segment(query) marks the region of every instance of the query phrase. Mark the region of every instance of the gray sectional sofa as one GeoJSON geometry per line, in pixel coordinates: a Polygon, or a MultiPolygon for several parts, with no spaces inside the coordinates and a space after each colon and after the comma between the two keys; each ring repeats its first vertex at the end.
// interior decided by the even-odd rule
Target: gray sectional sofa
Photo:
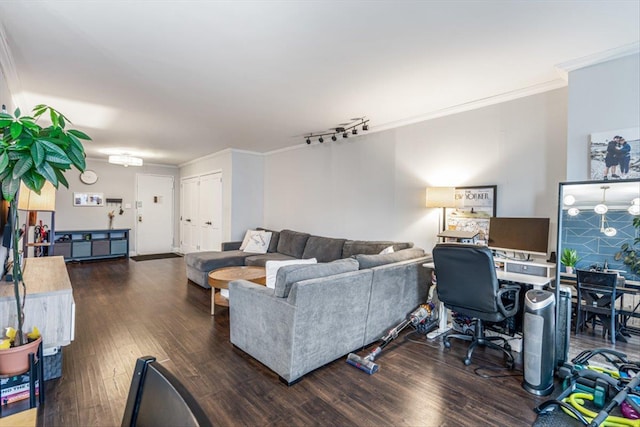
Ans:
{"type": "Polygon", "coordinates": [[[271,231],[272,235],[267,253],[263,254],[255,254],[239,250],[242,242],[226,242],[222,244],[222,251],[211,251],[190,253],[185,256],[187,278],[205,288],[211,288],[208,284],[208,273],[215,269],[232,266],[265,266],[267,260],[283,260],[316,258],[318,262],[328,262],[343,258],[348,258],[356,254],[375,254],[392,245],[395,251],[413,247],[413,243],[407,242],[375,241],[362,241],[316,236],[305,233],[289,230],[276,231],[257,228],[261,230],[271,231]]]}
{"type": "Polygon", "coordinates": [[[360,241],[326,238],[284,229],[272,237],[269,252],[260,255],[248,254],[238,250],[240,242],[224,246],[228,251],[191,254],[186,255],[188,277],[193,281],[205,287],[208,272],[213,269],[234,265],[264,265],[269,259],[317,258],[319,264],[302,264],[283,266],[277,272],[274,289],[243,280],[234,281],[229,284],[230,339],[231,343],[277,373],[282,381],[290,385],[300,380],[302,376],[333,361],[376,341],[426,300],[430,283],[430,270],[422,266],[433,259],[411,243],[360,241]],[[382,255],[378,253],[390,246],[394,246],[394,252],[382,255]]]}
{"type": "Polygon", "coordinates": [[[422,265],[432,259],[420,249],[412,248],[385,255],[360,255],[327,263],[286,266],[278,270],[275,289],[240,280],[230,283],[230,338],[232,343],[278,374],[281,380],[289,385],[295,383],[304,375],[375,341],[399,323],[420,304],[426,301],[430,279],[430,271],[422,265]]]}

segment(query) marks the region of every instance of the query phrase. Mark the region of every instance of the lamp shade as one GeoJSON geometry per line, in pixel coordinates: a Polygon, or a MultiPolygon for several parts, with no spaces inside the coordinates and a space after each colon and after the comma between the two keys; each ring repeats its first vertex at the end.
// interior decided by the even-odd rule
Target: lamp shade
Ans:
{"type": "Polygon", "coordinates": [[[30,211],[55,211],[56,188],[47,180],[41,190],[40,195],[30,190],[25,184],[21,182],[18,201],[18,209],[30,211]]]}
{"type": "Polygon", "coordinates": [[[426,190],[426,207],[435,208],[451,208],[455,207],[455,187],[428,187],[426,190]]]}

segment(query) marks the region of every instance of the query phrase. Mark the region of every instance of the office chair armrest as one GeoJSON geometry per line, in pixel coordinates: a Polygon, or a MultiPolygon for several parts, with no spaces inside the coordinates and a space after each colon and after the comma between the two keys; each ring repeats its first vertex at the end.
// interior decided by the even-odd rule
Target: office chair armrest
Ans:
{"type": "Polygon", "coordinates": [[[496,295],[496,300],[498,308],[502,315],[506,317],[511,317],[517,312],[519,303],[519,294],[522,288],[518,285],[502,285],[496,295]],[[509,293],[513,293],[513,296],[508,299],[515,301],[514,305],[509,310],[505,307],[502,299],[504,295],[509,293]]]}

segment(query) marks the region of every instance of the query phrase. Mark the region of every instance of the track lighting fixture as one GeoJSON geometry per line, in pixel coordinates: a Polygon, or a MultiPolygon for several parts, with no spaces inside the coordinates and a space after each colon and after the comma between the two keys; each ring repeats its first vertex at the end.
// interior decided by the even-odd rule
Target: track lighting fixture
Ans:
{"type": "Polygon", "coordinates": [[[331,136],[331,140],[335,142],[338,134],[342,134],[342,138],[348,138],[350,130],[352,135],[356,136],[358,135],[358,131],[357,127],[361,127],[363,131],[369,131],[368,119],[363,117],[359,118],[354,118],[348,123],[340,125],[325,132],[310,133],[305,136],[305,141],[307,144],[311,144],[311,138],[318,137],[318,143],[324,143],[324,136],[331,136]]]}

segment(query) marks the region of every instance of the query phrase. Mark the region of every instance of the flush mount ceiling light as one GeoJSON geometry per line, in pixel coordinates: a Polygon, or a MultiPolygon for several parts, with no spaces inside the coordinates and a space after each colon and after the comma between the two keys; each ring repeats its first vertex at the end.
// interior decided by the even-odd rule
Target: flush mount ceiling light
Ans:
{"type": "Polygon", "coordinates": [[[572,195],[566,195],[563,200],[564,204],[568,206],[572,206],[575,202],[576,201],[574,196],[572,195]]]}
{"type": "Polygon", "coordinates": [[[337,134],[342,134],[342,138],[348,138],[350,130],[352,135],[357,136],[359,133],[357,127],[361,127],[362,131],[369,131],[368,121],[370,120],[365,117],[361,117],[359,118],[354,118],[348,123],[337,126],[326,131],[310,133],[304,135],[305,141],[307,144],[311,144],[311,139],[317,137],[319,143],[324,143],[324,136],[331,136],[332,141],[337,141],[337,134]]]}
{"type": "Polygon", "coordinates": [[[610,188],[609,186],[602,186],[601,188],[603,191],[603,198],[601,203],[597,204],[594,208],[595,213],[602,215],[607,214],[605,213],[609,210],[606,204],[606,190],[610,188]]]}
{"type": "Polygon", "coordinates": [[[567,213],[571,216],[577,216],[580,212],[580,210],[579,209],[575,207],[572,207],[568,209],[567,213]]]}
{"type": "Polygon", "coordinates": [[[126,154],[122,154],[120,155],[109,155],[108,162],[114,164],[121,165],[125,167],[132,166],[143,166],[143,159],[138,157],[133,156],[126,154]]]}

